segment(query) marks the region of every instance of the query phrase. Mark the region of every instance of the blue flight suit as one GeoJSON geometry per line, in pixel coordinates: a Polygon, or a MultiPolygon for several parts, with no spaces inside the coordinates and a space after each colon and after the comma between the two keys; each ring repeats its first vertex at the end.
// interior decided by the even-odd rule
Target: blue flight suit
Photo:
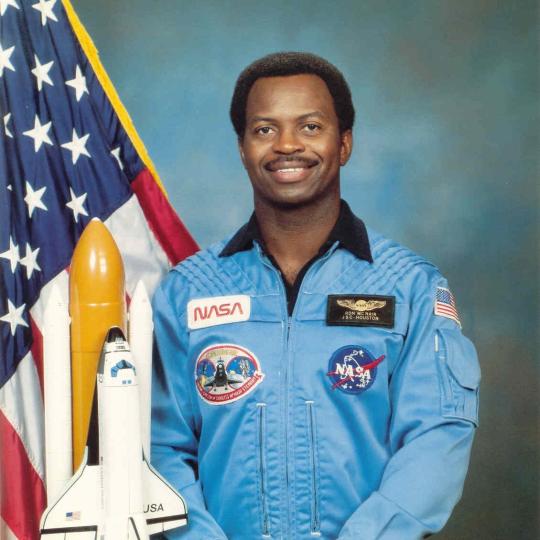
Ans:
{"type": "Polygon", "coordinates": [[[435,267],[407,249],[366,228],[343,203],[338,224],[318,256],[305,267],[292,293],[259,239],[244,227],[230,242],[222,242],[187,259],[170,272],[154,295],[155,330],[159,353],[155,361],[153,390],[152,463],[187,500],[190,524],[167,534],[167,538],[194,540],[245,540],[266,539],[413,540],[441,530],[461,495],[478,417],[479,366],[473,344],[462,335],[449,286],[435,267]]]}

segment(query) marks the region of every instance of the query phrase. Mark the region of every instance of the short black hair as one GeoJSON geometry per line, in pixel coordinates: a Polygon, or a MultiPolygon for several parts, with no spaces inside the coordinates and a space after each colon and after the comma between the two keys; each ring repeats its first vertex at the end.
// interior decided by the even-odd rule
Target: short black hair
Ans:
{"type": "Polygon", "coordinates": [[[230,116],[233,125],[239,139],[243,138],[245,130],[246,118],[246,108],[249,93],[253,85],[259,78],[287,76],[303,74],[312,74],[318,76],[325,82],[332,97],[341,133],[353,128],[355,112],[349,87],[342,73],[331,63],[316,55],[304,52],[276,52],[263,57],[253,62],[242,71],[237,80],[231,101],[230,116]]]}

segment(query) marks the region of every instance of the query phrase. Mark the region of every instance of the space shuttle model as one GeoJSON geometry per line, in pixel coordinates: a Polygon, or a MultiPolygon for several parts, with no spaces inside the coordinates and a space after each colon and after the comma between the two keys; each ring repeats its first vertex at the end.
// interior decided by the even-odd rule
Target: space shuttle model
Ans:
{"type": "Polygon", "coordinates": [[[43,333],[46,457],[46,478],[48,506],[41,517],[41,540],[148,540],[150,535],[187,524],[187,508],[183,498],[149,465],[151,363],[152,353],[152,320],[150,303],[143,282],[137,284],[129,309],[129,345],[125,334],[126,320],[123,265],[119,251],[110,233],[101,221],[94,219],[87,225],[75,249],[70,270],[69,306],[63,299],[58,288],[52,288],[44,315],[45,321],[43,333]]]}

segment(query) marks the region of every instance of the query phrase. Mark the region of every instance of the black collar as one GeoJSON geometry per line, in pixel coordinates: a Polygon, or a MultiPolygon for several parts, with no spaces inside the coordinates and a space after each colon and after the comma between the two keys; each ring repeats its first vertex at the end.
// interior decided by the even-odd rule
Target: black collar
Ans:
{"type": "MultiPolygon", "coordinates": [[[[324,254],[337,240],[343,247],[359,258],[369,262],[373,262],[366,228],[362,220],[355,216],[346,202],[342,200],[338,219],[327,240],[324,242],[319,251],[320,255],[324,254]]],[[[241,227],[224,248],[219,255],[221,257],[227,257],[241,251],[249,250],[253,246],[253,242],[256,241],[264,248],[264,244],[255,214],[254,212],[247,223],[241,227]]]]}

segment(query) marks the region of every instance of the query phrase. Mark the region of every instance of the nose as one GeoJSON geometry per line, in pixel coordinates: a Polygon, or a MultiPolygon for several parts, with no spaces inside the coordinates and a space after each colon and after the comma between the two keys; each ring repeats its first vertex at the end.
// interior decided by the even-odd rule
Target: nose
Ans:
{"type": "Polygon", "coordinates": [[[274,138],[273,151],[278,154],[291,154],[304,151],[305,147],[299,133],[294,129],[283,129],[279,131],[278,136],[274,138]]]}

